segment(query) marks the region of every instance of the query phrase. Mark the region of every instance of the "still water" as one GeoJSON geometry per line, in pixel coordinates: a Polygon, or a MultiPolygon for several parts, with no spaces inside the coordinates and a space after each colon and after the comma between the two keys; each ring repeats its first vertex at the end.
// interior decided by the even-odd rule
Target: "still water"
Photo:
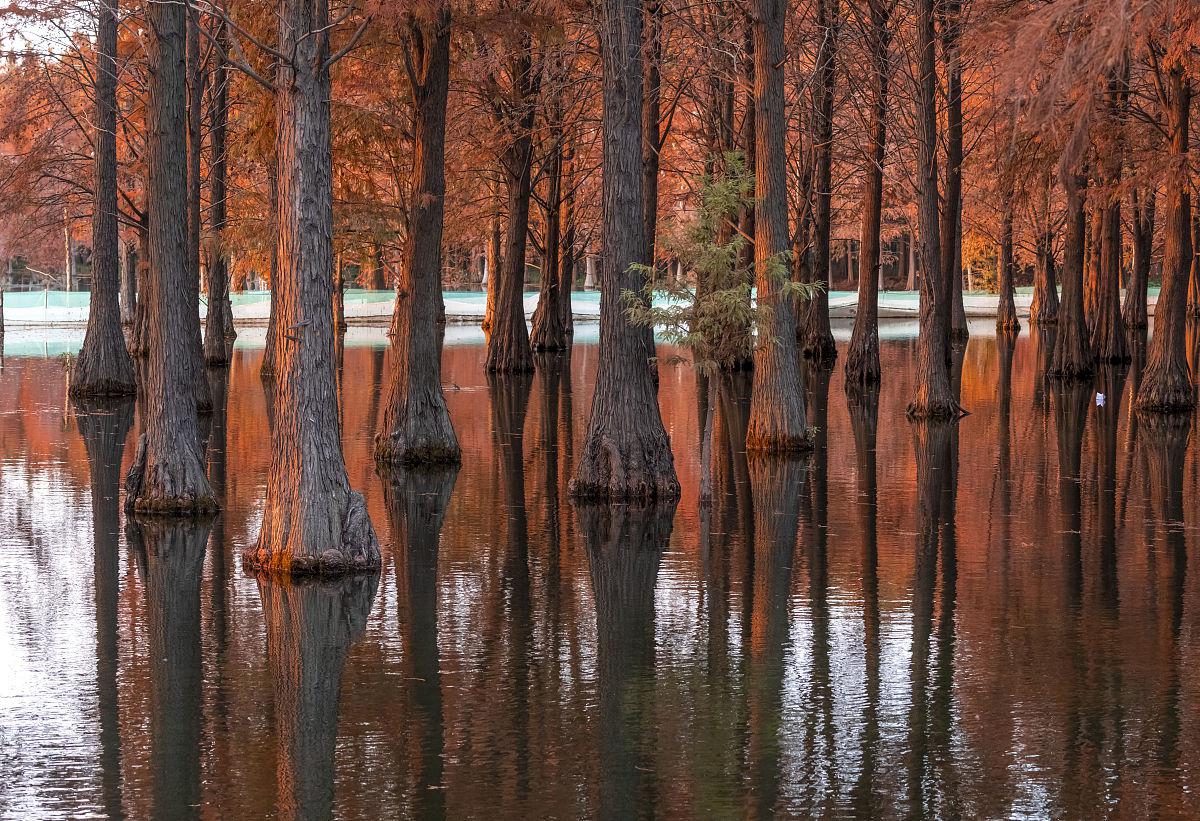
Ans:
{"type": "Polygon", "coordinates": [[[132,404],[71,406],[55,352],[76,342],[12,336],[0,390],[0,818],[418,818],[1199,817],[1200,783],[1200,572],[1195,572],[1200,466],[1187,425],[1148,427],[1129,412],[1140,366],[1103,372],[1095,384],[1064,391],[1039,376],[1047,339],[1023,335],[1012,348],[977,333],[956,363],[968,416],[955,427],[912,427],[904,417],[916,347],[902,330],[883,342],[883,393],[849,404],[840,373],[806,373],[818,448],[809,461],[763,465],[730,447],[747,409],[737,384],[726,384],[714,406],[713,505],[699,505],[701,407],[690,368],[663,364],[660,397],[685,495],[674,508],[574,509],[566,492],[586,422],[598,356],[592,343],[541,361],[537,375],[488,382],[481,339],[460,330],[444,350],[444,383],[464,452],[461,471],[379,477],[369,454],[389,358],[381,332],[355,330],[342,355],[341,422],[351,483],[365,494],[385,555],[379,576],[301,585],[244,574],[238,556],[257,534],[269,453],[269,417],[254,342],[239,348],[228,376],[211,375],[220,411],[207,424],[208,469],[225,505],[221,517],[184,528],[126,522],[118,489],[139,425],[132,404]]]}

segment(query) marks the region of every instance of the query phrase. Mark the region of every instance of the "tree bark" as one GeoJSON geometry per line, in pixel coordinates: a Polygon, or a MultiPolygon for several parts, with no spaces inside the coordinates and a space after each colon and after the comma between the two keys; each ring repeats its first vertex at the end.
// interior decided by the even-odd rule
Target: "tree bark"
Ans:
{"type": "Polygon", "coordinates": [[[116,90],[117,78],[117,0],[97,0],[97,20],[96,63],[94,69],[96,122],[95,131],[93,232],[92,249],[93,278],[87,330],[83,344],[72,370],[70,392],[74,396],[109,396],[132,395],[137,391],[134,369],[122,332],[119,293],[120,250],[118,236],[117,211],[116,90]]]}
{"type": "Polygon", "coordinates": [[[280,52],[294,56],[277,67],[275,98],[278,135],[278,282],[272,286],[278,293],[278,323],[275,416],[261,532],[257,544],[246,549],[245,560],[251,566],[298,573],[336,573],[380,567],[379,545],[362,495],[350,489],[339,437],[332,310],[332,190],[328,24],[328,0],[282,0],[279,9],[278,41],[280,52]]]}
{"type": "Polygon", "coordinates": [[[565,340],[569,343],[573,335],[574,324],[573,319],[572,294],[574,286],[577,259],[576,246],[576,236],[574,154],[572,146],[564,143],[562,185],[565,190],[561,212],[561,231],[562,241],[560,249],[558,269],[559,283],[559,314],[565,340]]]}
{"type": "Polygon", "coordinates": [[[920,286],[919,329],[917,349],[917,393],[906,409],[910,418],[949,419],[961,413],[960,405],[951,390],[948,368],[950,282],[943,272],[944,243],[940,240],[937,147],[938,146],[934,22],[934,0],[916,0],[918,104],[917,108],[918,250],[922,271],[920,286]]]}
{"type": "Polygon", "coordinates": [[[643,255],[644,264],[654,267],[657,226],[660,156],[662,137],[660,133],[663,38],[663,0],[647,0],[644,15],[646,31],[645,36],[642,112],[642,159],[643,191],[642,212],[645,249],[643,255]]]}
{"type": "Polygon", "coordinates": [[[1155,307],[1154,326],[1146,368],[1139,387],[1136,403],[1139,412],[1176,413],[1191,411],[1196,405],[1186,357],[1186,314],[1188,283],[1194,252],[1191,240],[1191,201],[1187,165],[1192,87],[1182,65],[1175,63],[1169,71],[1169,98],[1167,102],[1171,158],[1177,165],[1176,170],[1167,176],[1162,287],[1155,307]]]}
{"type": "Polygon", "coordinates": [[[1095,366],[1084,310],[1084,263],[1087,217],[1085,207],[1086,175],[1067,171],[1063,175],[1063,184],[1066,195],[1066,234],[1062,283],[1062,295],[1053,355],[1049,373],[1067,380],[1086,378],[1092,374],[1095,366]]]}
{"type": "Polygon", "coordinates": [[[187,293],[195,321],[189,321],[183,328],[190,339],[192,350],[191,366],[193,390],[198,411],[202,414],[212,413],[213,403],[204,363],[205,355],[202,329],[198,318],[200,295],[201,187],[202,104],[205,75],[201,56],[198,11],[188,6],[186,18],[185,55],[186,64],[187,118],[187,257],[188,275],[186,279],[187,293]]]}
{"type": "Polygon", "coordinates": [[[603,248],[601,283],[600,351],[596,385],[584,445],[570,490],[575,497],[603,500],[645,499],[676,499],[680,493],[671,449],[659,409],[653,375],[646,359],[643,328],[630,324],[621,295],[628,290],[640,292],[645,286],[645,273],[634,266],[645,248],[641,167],[642,15],[639,0],[603,0],[600,25],[603,65],[603,248]]]}
{"type": "Polygon", "coordinates": [[[1131,222],[1133,245],[1133,265],[1125,290],[1125,300],[1122,311],[1123,322],[1127,328],[1138,329],[1148,327],[1148,286],[1152,257],[1155,210],[1155,190],[1144,191],[1134,190],[1131,195],[1133,213],[1131,222]]]}
{"type": "Polygon", "coordinates": [[[485,315],[481,327],[485,335],[490,334],[494,320],[500,269],[502,265],[502,228],[500,210],[500,188],[498,180],[493,179],[491,189],[492,210],[489,228],[486,264],[487,271],[485,315]]]}
{"type": "Polygon", "coordinates": [[[194,383],[196,366],[191,328],[199,329],[197,305],[189,285],[187,246],[187,192],[185,39],[186,17],[183,5],[152,3],[147,12],[148,29],[154,33],[148,44],[149,66],[146,157],[148,185],[149,299],[144,300],[148,358],[143,385],[143,432],[126,479],[126,510],[185,515],[217,509],[217,502],[205,474],[200,444],[194,383]]]}
{"type": "MultiPolygon", "coordinates": [[[[1096,205],[1096,258],[1093,262],[1096,273],[1095,301],[1089,322],[1093,352],[1098,362],[1128,362],[1130,357],[1121,316],[1121,292],[1122,246],[1121,203],[1119,188],[1122,175],[1120,141],[1111,141],[1101,152],[1099,167],[1105,188],[1103,202],[1096,205]]],[[[1108,117],[1114,128],[1121,123],[1124,94],[1119,83],[1114,81],[1110,83],[1108,95],[1108,117]]]]}
{"type": "Polygon", "coordinates": [[[1193,210],[1192,239],[1193,257],[1189,281],[1189,287],[1187,309],[1187,314],[1190,319],[1200,318],[1200,255],[1197,251],[1200,247],[1200,212],[1193,210]]]}
{"type": "Polygon", "coordinates": [[[1039,237],[1037,245],[1037,258],[1035,272],[1034,292],[1030,315],[1031,324],[1051,325],[1057,323],[1060,305],[1053,247],[1053,234],[1049,230],[1039,237]]]}
{"type": "MultiPolygon", "coordinates": [[[[269,315],[264,350],[260,368],[260,378],[274,378],[276,372],[279,346],[279,301],[278,297],[279,265],[278,241],[271,240],[269,256],[270,277],[269,306],[269,315]]],[[[268,199],[269,213],[268,220],[272,238],[277,237],[279,229],[279,146],[277,138],[267,170],[268,199]]]]}
{"type": "Polygon", "coordinates": [[[561,117],[556,115],[545,173],[547,180],[546,201],[544,211],[543,266],[538,304],[533,316],[530,341],[533,351],[563,350],[568,344],[563,324],[561,291],[563,286],[561,237],[562,187],[562,168],[561,117]]]}
{"type": "Polygon", "coordinates": [[[783,29],[787,11],[787,0],[755,0],[752,12],[755,62],[756,171],[755,275],[758,309],[762,314],[754,354],[754,376],[746,450],[770,453],[801,452],[811,447],[799,368],[793,300],[781,293],[787,278],[788,227],[783,66],[786,58],[783,29]]]}
{"type": "Polygon", "coordinates": [[[530,372],[534,369],[525,317],[523,296],[531,193],[532,159],[532,132],[536,111],[535,100],[538,84],[533,65],[531,35],[523,32],[510,62],[512,104],[518,109],[514,116],[501,118],[510,142],[502,154],[501,163],[507,184],[508,214],[503,256],[496,288],[495,309],[487,342],[486,371],[492,373],[530,372]]]}
{"type": "Polygon", "coordinates": [[[412,91],[415,111],[411,208],[408,239],[397,292],[393,325],[398,331],[393,338],[393,371],[382,428],[375,438],[376,461],[405,464],[458,464],[462,455],[441,389],[441,350],[436,301],[440,280],[445,193],[445,140],[450,61],[451,11],[448,4],[440,4],[428,20],[411,21],[407,42],[415,72],[412,91]]]}
{"type": "Polygon", "coordinates": [[[829,321],[828,290],[832,287],[831,264],[833,129],[833,116],[840,22],[840,0],[817,0],[815,7],[821,41],[816,58],[817,77],[813,87],[813,138],[815,145],[814,187],[815,209],[813,225],[813,266],[801,266],[809,274],[809,282],[823,282],[825,287],[801,303],[799,323],[800,352],[805,358],[830,365],[838,356],[829,321]]]}
{"type": "Polygon", "coordinates": [[[960,39],[961,34],[962,0],[945,0],[940,5],[942,16],[941,40],[947,87],[946,138],[947,165],[946,172],[946,187],[942,204],[940,231],[940,244],[941,272],[946,281],[949,300],[943,308],[949,315],[948,327],[951,340],[964,342],[969,336],[964,309],[961,262],[963,130],[963,115],[962,110],[963,88],[960,39]]]}
{"type": "Polygon", "coordinates": [[[1014,335],[1020,332],[1020,324],[1017,316],[1014,297],[1013,196],[1012,192],[1004,192],[1003,197],[1003,210],[1001,222],[1001,234],[999,260],[999,301],[997,321],[997,333],[1003,335],[1014,335]]]}
{"type": "MultiPolygon", "coordinates": [[[[230,287],[225,232],[227,216],[227,167],[226,144],[228,124],[228,68],[224,60],[219,57],[213,73],[213,95],[211,113],[210,208],[211,240],[207,272],[208,308],[206,320],[204,344],[206,364],[217,365],[229,363],[232,355],[232,341],[237,336],[232,321],[232,312],[229,295],[230,287]]],[[[225,21],[218,21],[216,39],[224,44],[228,40],[225,21]]]]}
{"type": "Polygon", "coordinates": [[[882,277],[880,256],[883,190],[883,165],[886,154],[888,87],[890,71],[890,6],[886,0],[872,0],[869,4],[871,17],[869,36],[873,73],[870,144],[871,150],[863,186],[858,285],[858,299],[854,325],[845,368],[846,386],[862,389],[880,382],[878,319],[878,296],[882,277]]]}

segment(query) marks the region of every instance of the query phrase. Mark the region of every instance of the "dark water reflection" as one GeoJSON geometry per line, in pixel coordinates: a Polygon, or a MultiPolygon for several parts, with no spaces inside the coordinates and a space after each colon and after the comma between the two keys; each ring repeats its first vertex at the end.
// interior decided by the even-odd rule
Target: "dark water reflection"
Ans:
{"type": "Polygon", "coordinates": [[[447,346],[443,376],[465,456],[461,470],[376,472],[369,451],[389,355],[382,346],[347,344],[339,373],[343,432],[351,482],[365,493],[386,554],[380,576],[306,585],[244,574],[236,557],[257,534],[267,462],[269,387],[257,379],[260,350],[238,349],[231,372],[209,374],[218,412],[204,423],[209,472],[225,511],[210,521],[126,520],[118,504],[121,478],[138,425],[132,403],[68,405],[56,359],[9,356],[0,375],[0,754],[0,816],[42,818],[288,818],[983,817],[1197,817],[1200,813],[1200,680],[1196,676],[1197,582],[1187,560],[1199,544],[1200,461],[1189,444],[1194,422],[1149,424],[1131,412],[1145,353],[1076,387],[1041,378],[1052,335],[1003,340],[974,336],[953,371],[971,415],[955,426],[905,422],[914,350],[908,338],[883,342],[883,391],[846,395],[839,372],[805,372],[816,451],[800,462],[751,459],[737,447],[749,417],[746,376],[713,377],[711,404],[688,368],[664,368],[660,396],[685,492],[678,506],[573,507],[566,495],[597,369],[594,346],[541,358],[531,377],[487,380],[478,344],[447,346]],[[699,506],[701,431],[712,414],[712,505],[699,506]]]}

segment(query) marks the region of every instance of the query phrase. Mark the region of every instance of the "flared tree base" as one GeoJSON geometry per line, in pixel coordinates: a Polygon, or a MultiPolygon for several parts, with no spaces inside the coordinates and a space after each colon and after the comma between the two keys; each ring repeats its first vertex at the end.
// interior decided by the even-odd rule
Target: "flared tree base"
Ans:
{"type": "Polygon", "coordinates": [[[461,464],[461,450],[456,440],[436,442],[425,439],[411,444],[403,438],[390,434],[378,434],[375,441],[374,457],[378,465],[393,465],[406,467],[427,466],[456,466],[461,464]]]}
{"type": "Polygon", "coordinates": [[[669,442],[666,438],[647,433],[631,422],[625,429],[618,432],[599,431],[590,433],[581,456],[576,476],[570,482],[570,494],[574,499],[587,502],[666,501],[679,499],[680,487],[675,471],[669,442]]]}
{"type": "Polygon", "coordinates": [[[861,388],[868,388],[879,384],[881,379],[881,370],[879,358],[879,346],[877,334],[870,334],[862,339],[852,341],[847,357],[845,368],[845,379],[848,390],[852,385],[861,388]]]}
{"type": "Polygon", "coordinates": [[[1175,366],[1164,368],[1149,366],[1143,375],[1136,399],[1136,408],[1139,413],[1156,414],[1176,414],[1187,413],[1195,409],[1195,396],[1186,367],[1175,366]]]}
{"type": "MultiPolygon", "coordinates": [[[[382,564],[378,540],[368,514],[364,497],[359,492],[349,491],[346,496],[345,509],[338,521],[327,528],[312,528],[333,533],[336,544],[304,545],[302,550],[296,550],[297,546],[283,543],[284,533],[264,528],[256,545],[243,553],[243,565],[248,570],[280,572],[300,576],[337,576],[352,573],[377,571],[382,564]]],[[[305,514],[321,515],[311,511],[293,511],[293,519],[305,514]]],[[[332,505],[331,500],[323,499],[304,503],[332,505]]],[[[327,515],[337,517],[337,510],[330,510],[327,515]]]]}
{"type": "Polygon", "coordinates": [[[219,505],[198,455],[183,444],[179,444],[168,453],[150,458],[147,435],[143,433],[139,438],[136,454],[127,474],[125,508],[127,512],[135,513],[180,516],[212,513],[219,510],[219,505]]]}
{"type": "Polygon", "coordinates": [[[968,414],[957,400],[947,398],[934,400],[915,400],[909,403],[906,409],[906,416],[909,421],[947,421],[956,420],[968,414]]]}
{"type": "Polygon", "coordinates": [[[803,358],[818,365],[832,366],[838,355],[834,339],[831,332],[819,332],[803,335],[800,341],[800,353],[803,358]]]}
{"type": "Polygon", "coordinates": [[[747,434],[745,449],[747,453],[762,456],[801,456],[813,452],[817,432],[812,428],[808,428],[801,434],[792,436],[761,434],[747,434]]]}
{"type": "Polygon", "coordinates": [[[997,333],[1001,335],[1016,335],[1020,333],[1021,329],[1021,325],[1018,319],[1014,316],[999,318],[996,325],[997,333]]]}

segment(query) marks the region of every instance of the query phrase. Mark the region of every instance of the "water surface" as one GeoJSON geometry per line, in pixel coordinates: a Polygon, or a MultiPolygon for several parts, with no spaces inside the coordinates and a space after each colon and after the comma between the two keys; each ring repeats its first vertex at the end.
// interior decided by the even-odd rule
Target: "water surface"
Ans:
{"type": "Polygon", "coordinates": [[[382,574],[335,583],[292,584],[243,573],[238,556],[257,533],[269,454],[269,416],[254,342],[238,348],[229,376],[211,376],[225,407],[206,426],[209,468],[225,508],[220,518],[186,525],[128,522],[119,509],[120,484],[140,424],[132,404],[71,405],[57,353],[78,344],[72,336],[11,335],[0,384],[0,818],[369,818],[1168,817],[1200,817],[1200,679],[1197,670],[1198,574],[1188,572],[1198,545],[1200,465],[1185,426],[1147,426],[1129,411],[1141,366],[1104,371],[1095,383],[1067,390],[1039,377],[1047,340],[1023,335],[1012,347],[977,334],[957,362],[966,417],[955,427],[914,427],[905,420],[916,346],[902,331],[882,343],[884,386],[880,395],[848,402],[840,373],[806,373],[817,450],[808,461],[761,464],[732,446],[746,413],[744,385],[726,384],[714,406],[714,504],[699,505],[701,412],[691,369],[664,365],[659,395],[685,493],[676,507],[573,508],[566,492],[584,430],[598,357],[593,343],[541,361],[537,375],[488,381],[479,340],[464,333],[444,350],[446,393],[464,451],[461,471],[378,476],[369,452],[390,359],[380,332],[355,330],[342,355],[341,422],[351,483],[365,494],[384,552],[382,574]]]}

